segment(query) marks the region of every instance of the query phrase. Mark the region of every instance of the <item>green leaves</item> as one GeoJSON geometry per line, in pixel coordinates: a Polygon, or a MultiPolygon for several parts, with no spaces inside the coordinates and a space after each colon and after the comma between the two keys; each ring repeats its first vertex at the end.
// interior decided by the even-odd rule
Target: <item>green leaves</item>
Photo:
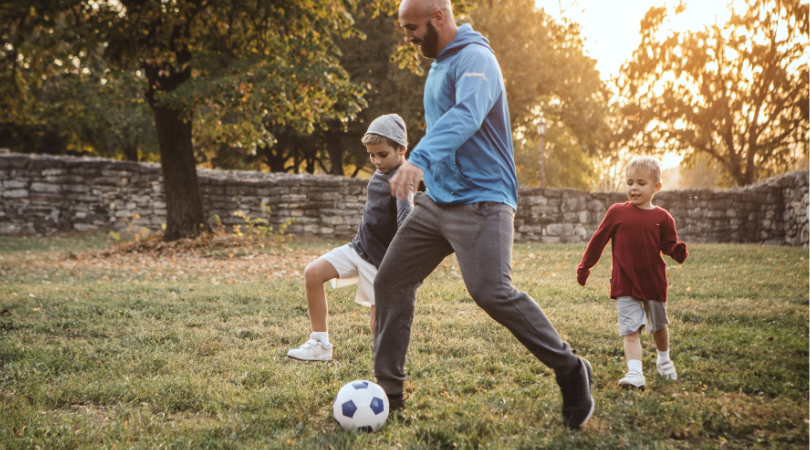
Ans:
{"type": "Polygon", "coordinates": [[[545,143],[546,160],[553,163],[545,169],[549,187],[563,187],[590,188],[591,156],[604,150],[601,144],[609,133],[606,88],[595,67],[596,61],[585,54],[578,24],[561,19],[553,19],[530,0],[500,0],[491,2],[480,2],[470,13],[476,30],[488,38],[501,66],[507,91],[520,185],[540,186],[539,145],[535,124],[541,116],[549,122],[545,143]]]}

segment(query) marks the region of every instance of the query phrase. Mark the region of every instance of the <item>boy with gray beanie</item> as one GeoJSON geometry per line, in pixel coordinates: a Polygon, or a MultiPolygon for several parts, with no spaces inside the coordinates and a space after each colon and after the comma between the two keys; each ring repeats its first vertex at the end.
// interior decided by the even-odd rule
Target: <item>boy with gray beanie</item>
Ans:
{"type": "Polygon", "coordinates": [[[367,191],[367,199],[357,234],[351,243],[332,250],[307,266],[304,273],[306,295],[312,330],[309,340],[297,348],[288,351],[288,357],[306,361],[329,361],[332,357],[332,345],[329,341],[327,323],[327,302],[323,284],[331,280],[332,288],[358,283],[355,302],[371,308],[369,325],[373,336],[375,329],[375,315],[374,278],[385,253],[399,226],[413,208],[413,190],[406,200],[399,201],[391,196],[389,181],[404,161],[407,148],[407,135],[405,123],[401,117],[395,114],[381,116],[372,122],[362,140],[367,149],[370,159],[377,169],[369,181],[367,191]]]}

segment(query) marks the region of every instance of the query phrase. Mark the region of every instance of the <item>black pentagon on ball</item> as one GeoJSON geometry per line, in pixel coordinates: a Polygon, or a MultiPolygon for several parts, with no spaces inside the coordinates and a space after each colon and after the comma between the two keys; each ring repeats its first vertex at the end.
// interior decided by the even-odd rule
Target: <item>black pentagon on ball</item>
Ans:
{"type": "Polygon", "coordinates": [[[382,399],[376,397],[371,400],[370,406],[371,410],[376,414],[381,414],[384,410],[384,403],[382,399]]]}
{"type": "Polygon", "coordinates": [[[351,400],[342,404],[342,412],[345,417],[352,418],[355,413],[357,409],[356,405],[351,400]]]}
{"type": "Polygon", "coordinates": [[[352,384],[352,386],[356,389],[364,389],[368,387],[368,382],[363,381],[359,381],[357,382],[352,384]]]}
{"type": "Polygon", "coordinates": [[[374,430],[373,429],[371,426],[364,426],[362,427],[358,427],[358,430],[363,431],[365,432],[370,433],[374,430]]]}

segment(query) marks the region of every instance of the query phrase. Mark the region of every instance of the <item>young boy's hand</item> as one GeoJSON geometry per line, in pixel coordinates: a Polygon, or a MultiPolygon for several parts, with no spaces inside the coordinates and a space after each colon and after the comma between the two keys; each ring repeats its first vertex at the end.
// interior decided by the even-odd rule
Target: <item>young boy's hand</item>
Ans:
{"type": "Polygon", "coordinates": [[[581,286],[585,286],[586,284],[587,279],[590,273],[590,269],[578,268],[577,271],[577,281],[581,286]]]}

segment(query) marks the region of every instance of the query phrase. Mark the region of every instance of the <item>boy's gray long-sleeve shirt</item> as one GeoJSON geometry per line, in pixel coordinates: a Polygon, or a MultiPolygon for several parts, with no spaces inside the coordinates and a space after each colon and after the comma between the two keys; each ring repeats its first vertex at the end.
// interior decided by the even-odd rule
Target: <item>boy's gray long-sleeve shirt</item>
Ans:
{"type": "Polygon", "coordinates": [[[398,228],[413,208],[413,191],[406,200],[399,201],[391,195],[389,182],[392,176],[397,172],[398,168],[385,173],[377,170],[369,181],[367,189],[367,199],[363,212],[363,216],[357,234],[350,244],[355,251],[365,260],[378,268],[398,228]]]}

